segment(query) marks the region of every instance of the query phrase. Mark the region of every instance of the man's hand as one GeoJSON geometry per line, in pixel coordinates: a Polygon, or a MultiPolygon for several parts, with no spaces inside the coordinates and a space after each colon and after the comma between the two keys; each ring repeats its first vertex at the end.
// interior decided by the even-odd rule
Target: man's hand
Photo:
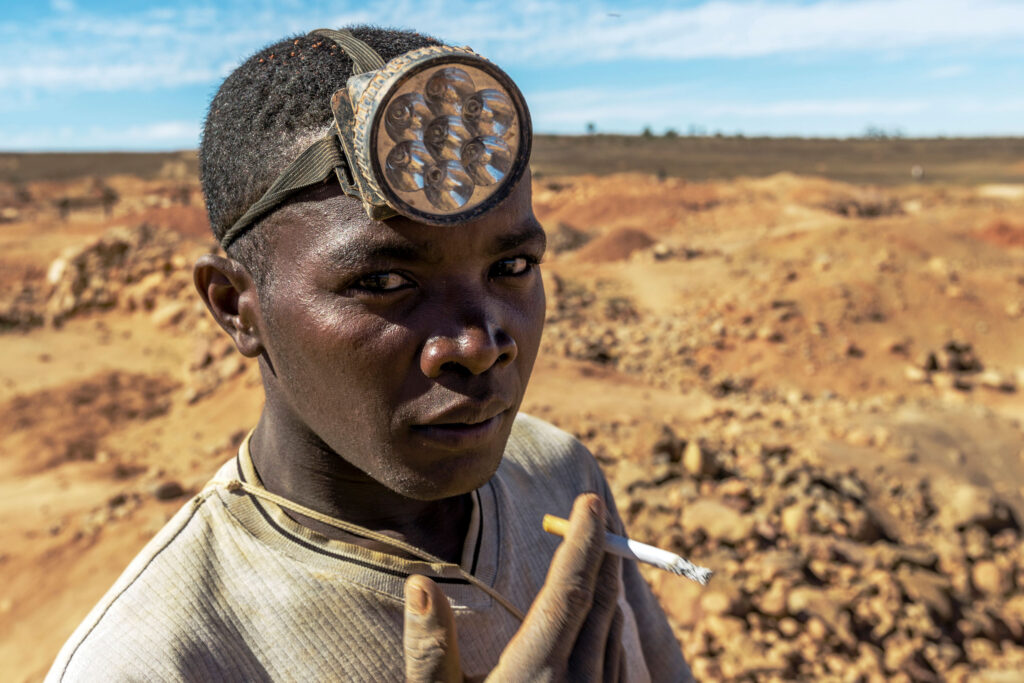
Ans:
{"type": "MultiPolygon", "coordinates": [[[[545,581],[521,626],[503,652],[498,664],[489,677],[498,681],[618,681],[623,678],[624,662],[621,641],[622,615],[617,605],[621,559],[604,551],[606,509],[600,496],[585,493],[577,498],[573,507],[568,532],[555,554],[545,581]]],[[[443,593],[437,585],[426,577],[414,575],[407,580],[405,590],[404,652],[407,682],[462,682],[464,678],[461,671],[453,613],[443,593]]]]}

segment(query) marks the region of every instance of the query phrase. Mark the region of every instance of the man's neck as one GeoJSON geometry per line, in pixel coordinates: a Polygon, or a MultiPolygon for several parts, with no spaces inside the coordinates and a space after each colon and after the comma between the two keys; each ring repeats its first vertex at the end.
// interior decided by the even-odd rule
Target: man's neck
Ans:
{"type": "MultiPolygon", "coordinates": [[[[414,500],[395,493],[353,466],[311,434],[299,434],[265,409],[249,445],[253,465],[267,490],[326,515],[349,522],[403,541],[452,563],[459,563],[472,509],[469,494],[433,501],[414,500]]],[[[299,524],[331,539],[340,540],[383,552],[406,556],[402,551],[378,542],[359,537],[335,527],[286,509],[286,514],[299,524]]]]}

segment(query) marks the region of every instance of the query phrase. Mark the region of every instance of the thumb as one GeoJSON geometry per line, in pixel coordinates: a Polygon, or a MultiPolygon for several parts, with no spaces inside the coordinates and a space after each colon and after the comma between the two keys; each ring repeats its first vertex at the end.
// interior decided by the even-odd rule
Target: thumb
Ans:
{"type": "Polygon", "coordinates": [[[411,575],[405,583],[404,635],[403,640],[406,681],[410,683],[462,683],[463,679],[461,672],[453,612],[446,597],[436,583],[421,575],[411,575]]]}

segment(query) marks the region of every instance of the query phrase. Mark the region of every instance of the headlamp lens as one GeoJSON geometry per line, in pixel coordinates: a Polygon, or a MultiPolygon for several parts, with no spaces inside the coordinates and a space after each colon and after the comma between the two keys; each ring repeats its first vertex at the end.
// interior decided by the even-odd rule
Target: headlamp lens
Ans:
{"type": "Polygon", "coordinates": [[[483,136],[503,136],[509,129],[516,116],[514,106],[510,99],[502,92],[492,89],[483,89],[475,93],[466,99],[463,109],[463,117],[467,124],[474,133],[483,136]]]}
{"type": "Polygon", "coordinates": [[[426,146],[435,159],[447,161],[456,161],[460,159],[462,146],[470,139],[471,134],[460,117],[454,116],[439,116],[429,123],[425,131],[424,140],[426,146]]]}
{"type": "Polygon", "coordinates": [[[462,163],[476,185],[488,186],[501,181],[508,173],[512,164],[512,155],[509,148],[502,139],[491,136],[475,138],[464,146],[462,152],[462,163]]]}
{"type": "Polygon", "coordinates": [[[463,208],[474,192],[474,182],[459,162],[447,161],[433,166],[427,169],[424,191],[426,196],[432,205],[437,209],[450,212],[463,208]]]}
{"type": "Polygon", "coordinates": [[[476,87],[470,75],[462,69],[457,67],[446,67],[437,70],[428,80],[425,87],[426,98],[435,114],[442,115],[459,115],[463,100],[475,92],[476,87]]]}
{"type": "Polygon", "coordinates": [[[432,118],[432,113],[425,98],[419,93],[407,93],[394,99],[388,107],[385,117],[385,126],[388,134],[394,141],[415,140],[420,137],[420,132],[432,118]]]}
{"type": "Polygon", "coordinates": [[[396,187],[407,192],[415,192],[424,188],[426,166],[433,163],[430,154],[421,142],[414,140],[406,140],[395,146],[389,154],[386,163],[386,176],[388,181],[396,187]]]}

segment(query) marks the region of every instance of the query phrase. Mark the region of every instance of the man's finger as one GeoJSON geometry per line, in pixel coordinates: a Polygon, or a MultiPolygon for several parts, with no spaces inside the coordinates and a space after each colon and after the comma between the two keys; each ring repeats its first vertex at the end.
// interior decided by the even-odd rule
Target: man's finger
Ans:
{"type": "MultiPolygon", "coordinates": [[[[603,678],[602,672],[606,664],[606,649],[613,644],[610,641],[610,632],[618,607],[620,558],[606,552],[597,578],[592,606],[579,634],[570,659],[569,669],[578,680],[599,681],[603,678]]],[[[618,642],[613,645],[618,648],[618,642]]],[[[615,672],[617,676],[617,662],[615,672]]]]}
{"type": "Polygon", "coordinates": [[[605,507],[601,498],[593,494],[583,494],[576,499],[569,520],[569,527],[565,537],[555,553],[544,585],[533,602],[524,622],[513,641],[518,657],[536,662],[560,662],[565,666],[583,623],[591,609],[595,584],[604,553],[605,507]]]}
{"type": "Polygon", "coordinates": [[[424,576],[412,575],[405,582],[405,604],[403,641],[406,681],[414,683],[453,683],[462,681],[454,619],[454,615],[445,596],[437,584],[424,576]]]}
{"type": "Polygon", "coordinates": [[[621,610],[617,606],[609,629],[605,654],[603,680],[607,683],[616,683],[625,679],[624,667],[625,661],[622,643],[622,634],[624,618],[621,610]]]}

